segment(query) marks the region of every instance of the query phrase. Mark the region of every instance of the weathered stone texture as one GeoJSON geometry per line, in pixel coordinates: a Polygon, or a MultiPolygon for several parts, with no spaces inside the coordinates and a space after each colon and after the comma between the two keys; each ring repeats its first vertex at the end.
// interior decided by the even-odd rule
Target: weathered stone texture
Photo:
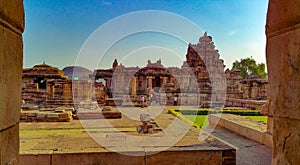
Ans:
{"type": "Polygon", "coordinates": [[[185,153],[172,151],[164,151],[166,152],[161,152],[157,154],[149,155],[146,156],[146,164],[173,164],[182,165],[187,164],[191,165],[202,164],[221,164],[219,163],[223,161],[222,155],[222,151],[218,152],[218,153],[214,151],[185,151],[185,153]]]}
{"type": "Polygon", "coordinates": [[[19,145],[19,128],[18,124],[17,124],[7,129],[6,129],[0,132],[0,164],[16,164],[18,163],[19,145]]]}
{"type": "Polygon", "coordinates": [[[0,17],[1,19],[0,24],[10,24],[6,26],[10,26],[19,30],[20,34],[24,31],[24,27],[25,23],[24,20],[25,14],[24,16],[23,1],[21,0],[1,0],[0,3],[0,17]],[[7,23],[2,23],[5,22],[7,23]]]}
{"type": "Polygon", "coordinates": [[[47,165],[51,165],[51,155],[47,154],[28,154],[24,155],[23,153],[23,155],[21,154],[19,159],[20,163],[20,164],[25,165],[42,165],[40,164],[47,165]]]}
{"type": "Polygon", "coordinates": [[[269,2],[267,18],[266,32],[268,36],[271,33],[273,33],[288,27],[290,27],[300,23],[300,0],[284,0],[286,1],[278,0],[270,0],[269,2]]]}
{"type": "Polygon", "coordinates": [[[8,127],[18,122],[18,118],[20,106],[21,94],[20,90],[21,88],[21,82],[22,60],[22,52],[23,48],[22,41],[22,37],[2,26],[0,26],[0,74],[1,74],[0,81],[1,82],[0,89],[1,92],[0,97],[0,130],[8,127]]]}
{"type": "Polygon", "coordinates": [[[142,156],[129,156],[117,153],[107,152],[108,153],[103,152],[101,153],[77,153],[79,154],[73,153],[53,154],[52,157],[52,164],[78,164],[80,161],[80,164],[98,164],[105,165],[124,164],[144,164],[144,157],[142,156]]]}
{"type": "Polygon", "coordinates": [[[23,0],[1,0],[0,3],[0,75],[1,73],[0,80],[0,164],[18,164],[19,140],[19,129],[18,125],[19,117],[21,94],[21,80],[23,47],[22,40],[22,35],[24,28],[24,17],[23,0]]]}
{"type": "Polygon", "coordinates": [[[299,133],[300,127],[300,121],[296,120],[278,117],[274,117],[274,128],[275,128],[273,132],[274,145],[273,154],[273,163],[276,164],[280,165],[285,164],[299,164],[300,160],[300,131],[299,133]]]}
{"type": "Polygon", "coordinates": [[[288,32],[268,39],[267,48],[268,71],[269,73],[270,87],[273,91],[270,93],[271,103],[271,110],[274,109],[274,116],[278,116],[291,118],[300,119],[300,108],[298,104],[300,101],[300,75],[300,58],[299,54],[300,42],[300,29],[296,29],[298,30],[288,32]]]}
{"type": "Polygon", "coordinates": [[[300,16],[300,0],[294,0],[283,1],[275,0],[270,0],[269,3],[267,25],[266,24],[267,44],[266,52],[267,54],[267,60],[270,88],[272,91],[270,92],[269,109],[268,113],[273,115],[273,139],[274,143],[273,152],[273,164],[296,164],[300,162],[300,135],[299,131],[300,117],[300,71],[300,16]]]}

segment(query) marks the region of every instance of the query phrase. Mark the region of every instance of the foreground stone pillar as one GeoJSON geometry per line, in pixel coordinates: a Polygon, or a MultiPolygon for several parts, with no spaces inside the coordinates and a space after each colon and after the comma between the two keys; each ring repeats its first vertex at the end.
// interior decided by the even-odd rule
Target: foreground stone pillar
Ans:
{"type": "Polygon", "coordinates": [[[0,164],[18,164],[19,144],[19,119],[21,100],[22,75],[23,51],[22,34],[24,30],[24,17],[23,0],[1,0],[0,3],[0,76],[0,138],[0,164]]]}
{"type": "Polygon", "coordinates": [[[299,164],[300,160],[300,11],[300,0],[288,0],[284,1],[274,0],[270,0],[268,9],[266,29],[267,41],[267,46],[266,50],[267,56],[267,63],[270,87],[270,98],[269,113],[273,114],[273,139],[274,143],[273,152],[273,164],[279,165],[288,164],[299,164]]]}

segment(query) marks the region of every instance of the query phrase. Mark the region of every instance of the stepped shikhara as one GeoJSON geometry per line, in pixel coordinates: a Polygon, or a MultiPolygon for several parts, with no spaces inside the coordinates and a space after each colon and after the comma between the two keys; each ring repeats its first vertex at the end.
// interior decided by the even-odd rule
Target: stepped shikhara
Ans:
{"type": "Polygon", "coordinates": [[[195,44],[189,44],[187,49],[186,58],[181,67],[164,67],[161,60],[154,62],[148,61],[146,67],[126,67],[115,60],[112,65],[112,69],[100,69],[94,70],[93,74],[89,75],[90,80],[68,80],[59,69],[50,66],[45,64],[37,65],[32,68],[24,69],[23,74],[23,90],[22,95],[25,102],[43,103],[45,106],[74,105],[74,103],[87,100],[97,101],[97,103],[103,105],[141,106],[141,97],[144,96],[145,100],[154,102],[161,105],[173,105],[174,98],[178,99],[178,105],[193,105],[203,107],[219,107],[228,105],[231,106],[247,106],[251,107],[251,104],[245,104],[243,100],[245,99],[249,100],[266,99],[266,81],[258,77],[253,77],[247,80],[242,81],[239,70],[228,70],[224,71],[225,67],[224,62],[220,57],[219,51],[215,47],[212,37],[205,34],[199,38],[199,42],[195,44]]]}

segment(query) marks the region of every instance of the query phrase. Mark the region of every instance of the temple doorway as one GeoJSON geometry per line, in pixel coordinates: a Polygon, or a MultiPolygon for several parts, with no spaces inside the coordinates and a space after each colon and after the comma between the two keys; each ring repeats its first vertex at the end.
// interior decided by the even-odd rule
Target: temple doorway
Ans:
{"type": "MultiPolygon", "coordinates": [[[[152,81],[152,89],[159,89],[161,86],[161,81],[160,76],[155,76],[154,80],[153,78],[152,81]],[[157,87],[159,88],[154,88],[157,87]]],[[[159,92],[157,91],[156,91],[154,92],[159,92]]]]}

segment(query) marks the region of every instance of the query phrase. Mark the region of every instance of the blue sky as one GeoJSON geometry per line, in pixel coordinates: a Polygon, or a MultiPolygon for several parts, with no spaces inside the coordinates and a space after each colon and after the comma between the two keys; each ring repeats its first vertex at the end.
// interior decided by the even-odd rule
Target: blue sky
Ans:
{"type": "MultiPolygon", "coordinates": [[[[24,67],[31,67],[44,61],[48,64],[61,68],[75,64],[80,50],[90,35],[104,24],[120,16],[133,12],[147,10],[158,10],[174,13],[186,18],[194,23],[204,31],[211,35],[216,46],[220,53],[220,57],[224,60],[226,66],[231,67],[232,61],[251,56],[259,62],[265,62],[265,33],[264,35],[267,9],[267,0],[218,0],[210,1],[206,0],[192,1],[144,1],[136,0],[125,1],[81,0],[24,0],[25,12],[24,53],[24,67]]],[[[166,66],[180,66],[185,57],[187,45],[173,38],[151,32],[147,32],[142,34],[138,33],[125,37],[112,47],[97,67],[107,68],[111,66],[115,57],[126,66],[131,66],[138,65],[143,66],[147,63],[146,59],[156,60],[162,57],[162,63],[166,66]],[[148,47],[139,47],[140,43],[144,43],[148,47]],[[164,49],[156,49],[159,44],[164,49]],[[176,54],[176,58],[172,58],[172,54],[176,54]],[[130,52],[128,47],[131,47],[130,52]]],[[[202,34],[196,35],[187,42],[193,43],[197,43],[199,38],[202,34]]],[[[94,66],[85,65],[90,69],[94,69],[94,66]]],[[[127,27],[116,27],[121,29],[127,27]]]]}

